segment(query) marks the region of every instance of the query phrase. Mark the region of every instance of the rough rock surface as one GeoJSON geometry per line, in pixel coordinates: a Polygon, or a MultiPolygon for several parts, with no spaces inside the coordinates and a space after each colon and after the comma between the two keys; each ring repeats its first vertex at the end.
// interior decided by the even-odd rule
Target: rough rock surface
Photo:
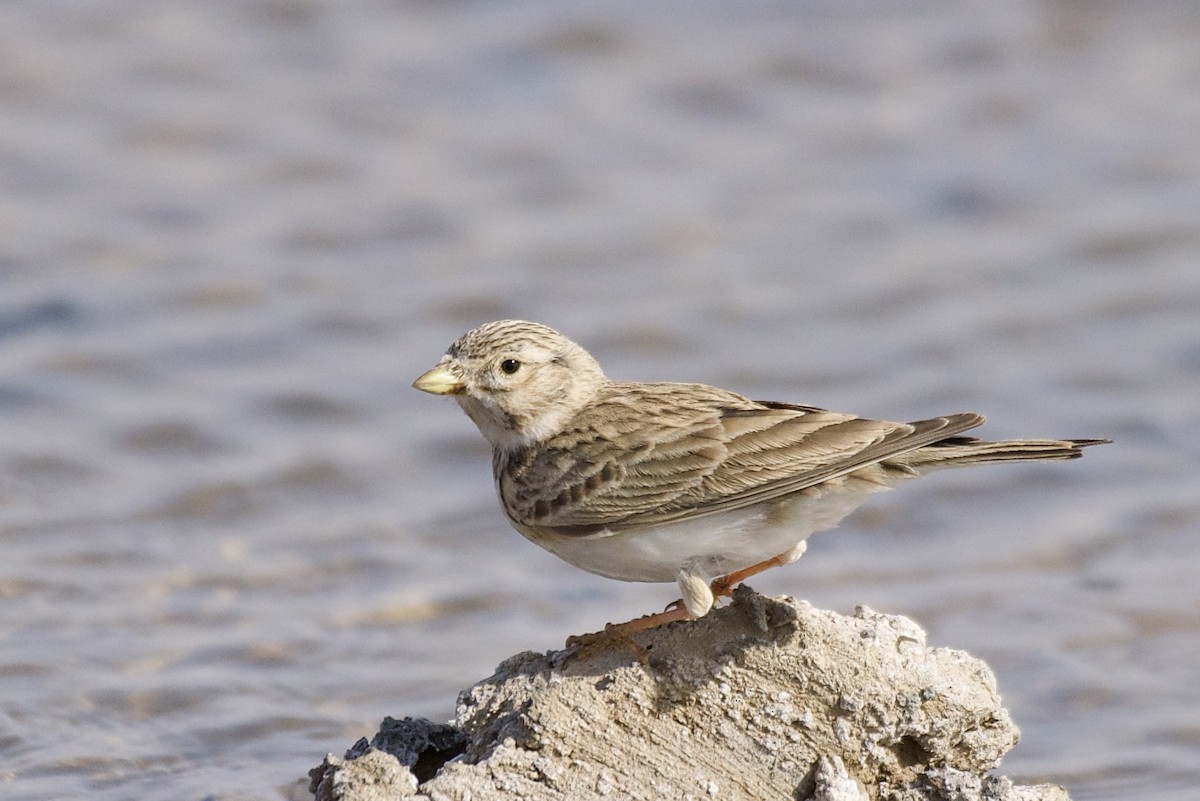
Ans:
{"type": "Polygon", "coordinates": [[[369,801],[404,798],[458,801],[497,799],[747,799],[1013,801],[1070,801],[1062,788],[1047,785],[1021,787],[988,773],[1018,741],[1018,732],[1001,703],[988,666],[960,651],[926,647],[924,632],[910,620],[859,608],[853,618],[740,589],[733,604],[699,619],[637,634],[632,641],[614,641],[545,654],[521,653],[501,663],[495,674],[460,694],[455,720],[448,726],[421,720],[387,721],[371,743],[363,739],[340,760],[331,755],[309,774],[318,800],[369,801]]]}

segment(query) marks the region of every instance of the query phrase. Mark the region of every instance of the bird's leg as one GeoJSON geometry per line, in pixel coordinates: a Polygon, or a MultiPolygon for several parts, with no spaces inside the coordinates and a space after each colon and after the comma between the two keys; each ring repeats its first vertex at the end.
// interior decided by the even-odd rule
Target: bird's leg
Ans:
{"type": "Polygon", "coordinates": [[[694,619],[704,616],[712,607],[716,598],[731,596],[734,586],[751,576],[770,568],[796,561],[804,552],[807,543],[803,542],[786,552],[759,563],[711,581],[698,564],[688,563],[678,569],[675,576],[683,597],[667,606],[663,612],[649,614],[620,624],[608,624],[602,631],[568,637],[567,647],[589,645],[604,641],[625,642],[640,652],[641,648],[629,639],[629,635],[677,621],[694,619]]]}
{"type": "Polygon", "coordinates": [[[798,545],[784,553],[713,580],[710,586],[711,591],[714,598],[728,597],[732,595],[733,588],[748,578],[771,568],[788,564],[797,560],[806,551],[806,541],[801,541],[798,545]]]}
{"type": "MultiPolygon", "coordinates": [[[[709,589],[709,577],[694,564],[688,563],[677,569],[676,576],[682,598],[668,605],[662,612],[649,614],[621,624],[608,624],[602,632],[573,636],[567,640],[568,647],[575,645],[583,646],[604,640],[616,640],[632,644],[628,635],[677,621],[699,618],[708,612],[713,604],[713,597],[709,589]]],[[[640,652],[641,648],[633,644],[640,652]]]]}
{"type": "Polygon", "coordinates": [[[566,640],[567,647],[578,646],[587,646],[604,640],[627,641],[630,634],[660,626],[672,622],[689,619],[692,617],[682,602],[677,601],[668,606],[664,611],[650,614],[619,624],[608,623],[602,631],[579,635],[573,635],[566,640]]]}
{"type": "Polygon", "coordinates": [[[713,580],[710,586],[714,598],[728,597],[732,595],[732,589],[743,581],[752,576],[774,567],[781,566],[786,563],[779,555],[713,580]]]}

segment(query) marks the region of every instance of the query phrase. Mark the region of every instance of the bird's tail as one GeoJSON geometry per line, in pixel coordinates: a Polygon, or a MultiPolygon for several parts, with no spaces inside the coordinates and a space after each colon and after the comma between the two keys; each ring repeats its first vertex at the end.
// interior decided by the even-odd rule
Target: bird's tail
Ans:
{"type": "Polygon", "coordinates": [[[957,436],[941,440],[905,454],[903,458],[905,466],[918,470],[993,462],[1016,461],[1066,460],[1081,457],[1083,448],[1095,445],[1110,443],[1105,439],[1019,440],[985,441],[970,437],[957,436]]]}

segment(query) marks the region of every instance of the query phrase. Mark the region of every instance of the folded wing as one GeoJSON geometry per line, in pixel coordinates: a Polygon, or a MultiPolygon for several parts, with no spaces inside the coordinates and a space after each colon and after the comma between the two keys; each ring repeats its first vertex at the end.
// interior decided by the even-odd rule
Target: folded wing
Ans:
{"type": "Polygon", "coordinates": [[[951,436],[983,423],[981,415],[961,414],[910,423],[870,420],[806,406],[751,401],[736,394],[704,385],[616,384],[570,428],[543,445],[498,459],[495,466],[501,497],[509,516],[519,525],[556,529],[561,533],[582,535],[685,520],[730,511],[793,493],[951,436]]]}

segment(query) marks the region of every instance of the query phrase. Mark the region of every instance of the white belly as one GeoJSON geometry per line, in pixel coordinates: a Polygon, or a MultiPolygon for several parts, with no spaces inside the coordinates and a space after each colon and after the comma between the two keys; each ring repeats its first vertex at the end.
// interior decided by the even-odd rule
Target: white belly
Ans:
{"type": "Polygon", "coordinates": [[[675,582],[680,568],[685,567],[691,572],[717,577],[754,565],[790,551],[817,531],[833,528],[872,494],[887,488],[879,483],[848,477],[814,487],[785,498],[743,509],[655,527],[614,533],[607,531],[584,537],[561,536],[542,530],[524,533],[530,540],[585,571],[619,580],[645,582],[675,582]]]}

